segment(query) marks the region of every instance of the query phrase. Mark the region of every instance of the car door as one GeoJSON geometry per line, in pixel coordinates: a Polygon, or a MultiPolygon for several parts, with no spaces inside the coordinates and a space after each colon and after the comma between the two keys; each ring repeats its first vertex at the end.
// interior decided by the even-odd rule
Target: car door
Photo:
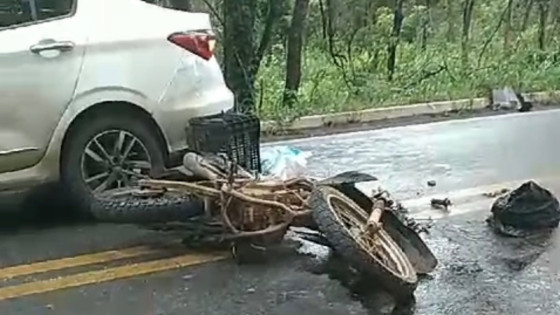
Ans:
{"type": "Polygon", "coordinates": [[[80,27],[80,16],[76,0],[0,0],[0,173],[18,170],[32,166],[40,161],[46,150],[52,135],[65,109],[73,98],[84,55],[86,36],[80,27]]]}

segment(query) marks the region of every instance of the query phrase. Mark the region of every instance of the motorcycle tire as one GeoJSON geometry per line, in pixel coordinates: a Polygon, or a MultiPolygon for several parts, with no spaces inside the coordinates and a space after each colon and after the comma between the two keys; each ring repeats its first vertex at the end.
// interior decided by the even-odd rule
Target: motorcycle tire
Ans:
{"type": "Polygon", "coordinates": [[[368,214],[361,207],[337,189],[327,186],[320,186],[315,189],[310,198],[310,205],[313,212],[313,216],[320,230],[327,238],[335,250],[355,268],[379,281],[380,286],[399,300],[410,298],[417,287],[418,279],[416,271],[406,255],[388,233],[382,229],[375,234],[376,247],[366,246],[353,231],[360,223],[345,223],[341,214],[342,208],[354,212],[362,223],[367,222],[368,214]]]}

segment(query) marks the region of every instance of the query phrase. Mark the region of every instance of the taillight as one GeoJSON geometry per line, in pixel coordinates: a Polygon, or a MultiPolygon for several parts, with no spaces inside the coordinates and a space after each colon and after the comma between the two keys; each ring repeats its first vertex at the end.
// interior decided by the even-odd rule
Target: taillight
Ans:
{"type": "Polygon", "coordinates": [[[214,51],[216,42],[215,38],[216,37],[212,34],[201,32],[190,32],[188,33],[175,33],[169,36],[168,40],[173,43],[180,47],[185,49],[197,55],[206,60],[210,60],[213,56],[214,51]]]}

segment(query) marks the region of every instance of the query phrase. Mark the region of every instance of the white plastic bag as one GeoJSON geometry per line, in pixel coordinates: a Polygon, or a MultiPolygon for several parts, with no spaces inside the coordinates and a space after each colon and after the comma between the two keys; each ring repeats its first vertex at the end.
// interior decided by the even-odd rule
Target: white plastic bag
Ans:
{"type": "Polygon", "coordinates": [[[273,147],[263,148],[261,152],[261,162],[263,175],[281,179],[282,180],[287,180],[303,176],[307,171],[307,160],[312,154],[309,152],[303,152],[295,148],[286,146],[277,146],[273,147]]]}
{"type": "Polygon", "coordinates": [[[506,87],[502,89],[494,89],[492,92],[492,104],[491,106],[493,110],[499,110],[503,109],[506,110],[510,110],[514,109],[519,110],[521,109],[522,103],[517,96],[514,90],[510,87],[506,87]]]}

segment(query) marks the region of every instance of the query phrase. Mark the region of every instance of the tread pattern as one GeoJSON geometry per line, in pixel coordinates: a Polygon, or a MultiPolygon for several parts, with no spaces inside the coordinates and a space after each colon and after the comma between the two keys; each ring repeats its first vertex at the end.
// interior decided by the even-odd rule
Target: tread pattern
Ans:
{"type": "Polygon", "coordinates": [[[338,194],[340,197],[352,202],[351,200],[338,191],[328,186],[320,186],[315,189],[310,198],[310,205],[313,210],[313,217],[321,232],[325,234],[327,238],[337,252],[338,252],[352,265],[359,270],[370,275],[379,281],[381,286],[398,298],[410,298],[417,287],[417,278],[411,282],[396,276],[387,270],[360,247],[352,237],[346,232],[330,209],[326,196],[330,194],[338,194]]]}
{"type": "Polygon", "coordinates": [[[143,198],[131,196],[125,198],[97,197],[93,202],[91,208],[91,212],[98,221],[114,223],[131,223],[135,224],[158,223],[177,221],[185,221],[189,219],[204,214],[204,204],[201,200],[193,196],[187,196],[163,195],[162,197],[154,198],[143,198]]]}

